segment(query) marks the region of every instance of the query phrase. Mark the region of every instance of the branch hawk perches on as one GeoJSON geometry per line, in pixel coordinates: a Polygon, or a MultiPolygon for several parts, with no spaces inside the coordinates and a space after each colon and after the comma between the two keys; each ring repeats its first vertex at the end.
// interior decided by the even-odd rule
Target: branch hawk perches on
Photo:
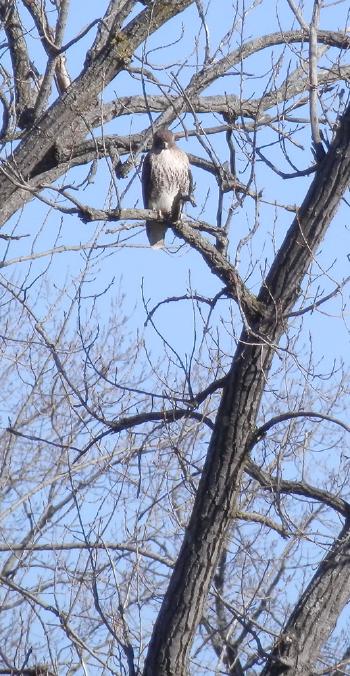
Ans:
{"type": "Polygon", "coordinates": [[[159,211],[164,220],[157,221],[146,221],[146,231],[151,247],[160,248],[164,246],[165,233],[171,223],[179,219],[184,201],[191,201],[193,182],[187,154],[176,146],[174,134],[166,129],[160,129],[154,133],[152,148],[145,157],[142,170],[142,177],[143,199],[145,208],[159,211]]]}

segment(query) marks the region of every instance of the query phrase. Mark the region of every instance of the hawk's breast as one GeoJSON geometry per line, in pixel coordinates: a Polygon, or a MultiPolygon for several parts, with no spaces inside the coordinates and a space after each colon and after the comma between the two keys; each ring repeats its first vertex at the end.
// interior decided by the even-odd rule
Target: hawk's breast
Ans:
{"type": "Polygon", "coordinates": [[[149,200],[148,207],[170,213],[175,199],[179,194],[188,194],[190,185],[189,176],[189,164],[187,155],[177,148],[165,149],[158,153],[153,153],[151,157],[151,175],[149,200]]]}

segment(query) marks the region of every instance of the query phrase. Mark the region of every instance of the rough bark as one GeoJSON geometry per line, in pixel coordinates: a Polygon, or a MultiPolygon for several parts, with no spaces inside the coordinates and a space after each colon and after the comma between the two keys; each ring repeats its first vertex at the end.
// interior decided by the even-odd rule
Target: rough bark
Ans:
{"type": "Polygon", "coordinates": [[[15,106],[18,123],[20,127],[25,126],[25,118],[28,119],[33,108],[35,97],[32,78],[33,74],[32,67],[27,51],[26,44],[23,36],[20,19],[15,4],[6,2],[6,0],[0,0],[0,19],[3,23],[9,44],[13,71],[15,74],[15,106]]]}

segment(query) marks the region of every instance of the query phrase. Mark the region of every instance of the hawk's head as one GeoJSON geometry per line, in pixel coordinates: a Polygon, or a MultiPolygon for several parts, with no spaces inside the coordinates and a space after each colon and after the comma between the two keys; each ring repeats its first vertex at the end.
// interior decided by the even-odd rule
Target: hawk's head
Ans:
{"type": "Polygon", "coordinates": [[[153,140],[153,149],[157,151],[170,148],[175,145],[175,139],[174,135],[170,130],[163,128],[164,129],[157,130],[154,135],[153,140]]]}

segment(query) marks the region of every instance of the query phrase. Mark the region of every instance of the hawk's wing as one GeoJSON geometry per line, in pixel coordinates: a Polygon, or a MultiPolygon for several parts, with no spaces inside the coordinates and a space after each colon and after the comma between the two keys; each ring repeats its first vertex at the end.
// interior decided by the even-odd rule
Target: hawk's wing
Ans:
{"type": "Polygon", "coordinates": [[[150,191],[151,189],[151,170],[150,155],[148,152],[144,159],[142,167],[142,174],[141,178],[142,182],[142,190],[144,206],[146,209],[148,208],[150,191]]]}
{"type": "MultiPolygon", "coordinates": [[[[193,191],[194,185],[192,172],[189,166],[188,173],[189,186],[188,193],[189,197],[193,199],[193,191]]],[[[191,201],[190,199],[189,201],[191,201]]]]}
{"type": "MultiPolygon", "coordinates": [[[[162,248],[164,244],[165,233],[167,229],[167,225],[162,221],[146,221],[146,233],[151,246],[154,248],[162,248]]],[[[142,174],[141,178],[142,182],[142,189],[144,206],[146,209],[151,208],[149,203],[152,190],[152,175],[150,153],[147,153],[144,159],[142,167],[142,174]]]]}

